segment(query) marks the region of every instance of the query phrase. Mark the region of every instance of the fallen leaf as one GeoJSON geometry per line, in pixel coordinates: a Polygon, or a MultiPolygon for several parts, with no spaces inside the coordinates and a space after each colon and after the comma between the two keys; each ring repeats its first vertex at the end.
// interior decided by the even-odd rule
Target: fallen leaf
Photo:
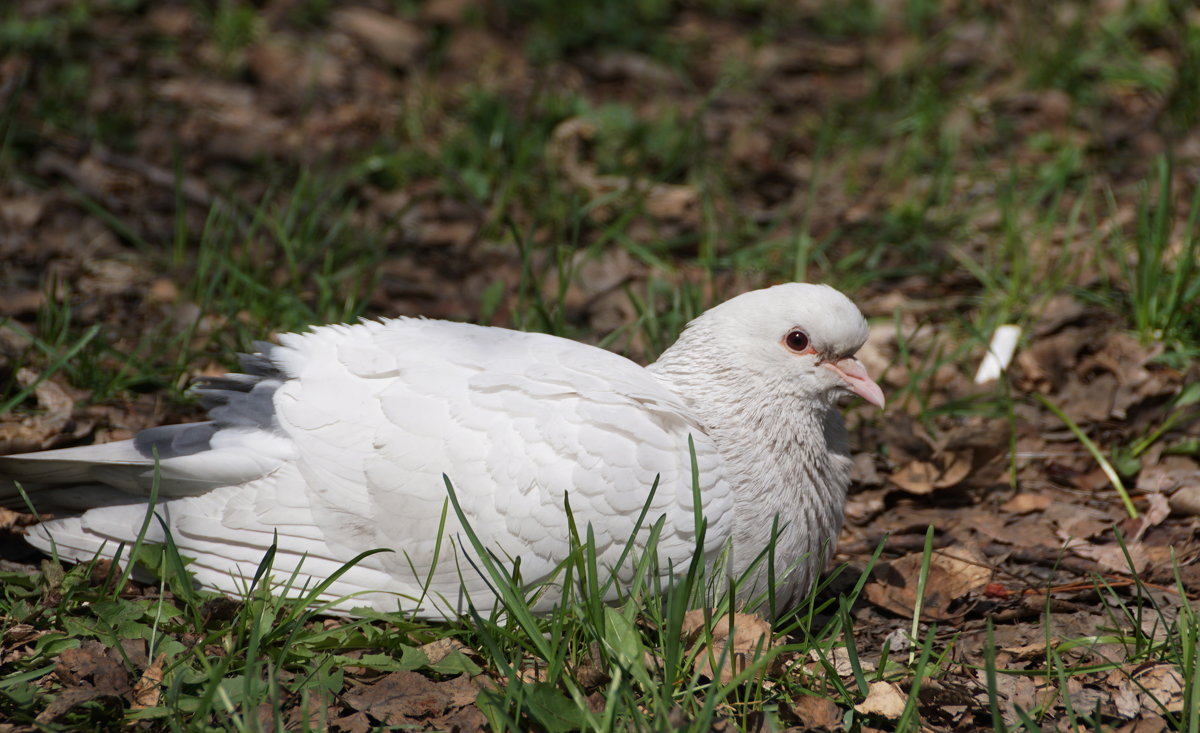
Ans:
{"type": "Polygon", "coordinates": [[[247,49],[246,58],[255,76],[271,89],[285,92],[297,99],[316,90],[332,90],[343,81],[346,74],[337,57],[319,44],[305,43],[282,34],[277,34],[263,39],[247,49]]]}
{"type": "Polygon", "coordinates": [[[434,24],[447,25],[453,25],[461,22],[465,15],[475,5],[471,0],[429,0],[421,6],[421,15],[422,19],[434,24]]]}
{"type": "Polygon", "coordinates": [[[812,695],[801,695],[790,703],[790,708],[787,712],[787,717],[790,722],[800,725],[806,730],[820,729],[837,730],[842,728],[843,716],[843,711],[833,700],[812,695]]]}
{"type": "Polygon", "coordinates": [[[52,722],[82,703],[102,697],[119,698],[127,697],[130,692],[129,676],[117,650],[94,640],[84,640],[78,648],[66,649],[56,658],[55,675],[63,683],[63,688],[47,707],[35,719],[40,723],[52,722]]]}
{"type": "Polygon", "coordinates": [[[876,468],[874,454],[867,452],[860,452],[853,455],[853,463],[851,471],[851,478],[855,485],[862,486],[876,487],[883,485],[883,479],[876,468]]]}
{"type": "Polygon", "coordinates": [[[1063,546],[1079,557],[1095,561],[1106,571],[1125,574],[1131,573],[1140,574],[1150,565],[1150,556],[1142,542],[1129,539],[1123,545],[1115,543],[1096,543],[1086,540],[1067,536],[1059,529],[1059,534],[1065,541],[1063,546]]]}
{"type": "Polygon", "coordinates": [[[1145,497],[1149,507],[1135,518],[1127,517],[1121,521],[1120,526],[1123,535],[1127,542],[1140,542],[1148,529],[1161,523],[1171,513],[1167,497],[1161,493],[1148,493],[1145,497]]]}
{"type": "Polygon", "coordinates": [[[1115,729],[1117,733],[1163,733],[1170,729],[1165,719],[1160,716],[1150,713],[1146,713],[1120,727],[1115,729]]]}
{"type": "Polygon", "coordinates": [[[1200,466],[1191,458],[1187,456],[1170,455],[1164,457],[1157,463],[1143,467],[1138,475],[1136,486],[1140,491],[1168,494],[1181,487],[1200,486],[1200,466]]]}
{"type": "Polygon", "coordinates": [[[0,317],[6,317],[36,312],[46,301],[46,292],[40,289],[20,290],[10,290],[0,291],[0,317]]]}
{"type": "Polygon", "coordinates": [[[27,527],[40,521],[39,517],[32,514],[14,511],[0,506],[0,530],[7,530],[14,529],[20,532],[20,528],[27,527]]]}
{"type": "MultiPolygon", "coordinates": [[[[867,673],[875,671],[875,666],[872,661],[860,658],[857,663],[852,659],[848,650],[844,647],[835,647],[826,652],[816,649],[810,650],[809,658],[816,666],[823,667],[831,665],[835,673],[841,677],[849,677],[856,672],[856,663],[858,669],[867,673]]],[[[895,651],[895,647],[891,648],[895,651]]]]}
{"type": "Polygon", "coordinates": [[[869,682],[868,694],[862,703],[854,705],[854,709],[858,712],[865,715],[875,715],[894,720],[900,717],[904,712],[907,702],[907,697],[895,683],[884,681],[869,682]]]}
{"type": "Polygon", "coordinates": [[[974,704],[975,686],[967,682],[959,682],[948,677],[940,679],[928,678],[923,681],[918,692],[918,700],[922,716],[931,722],[955,723],[962,720],[964,715],[974,704]]]}
{"type": "Polygon", "coordinates": [[[1018,494],[1008,501],[999,507],[1003,511],[1018,514],[1025,514],[1043,510],[1050,506],[1052,500],[1050,496],[1043,494],[1037,494],[1025,492],[1018,494]]]}
{"type": "Polygon", "coordinates": [[[38,383],[39,374],[27,368],[17,370],[17,383],[24,388],[37,383],[33,393],[40,410],[35,414],[17,415],[10,413],[6,418],[19,417],[18,421],[0,422],[0,455],[34,451],[51,447],[63,439],[84,434],[92,429],[90,424],[77,423],[70,435],[64,435],[74,410],[75,400],[62,386],[52,379],[45,379],[38,383]]]}
{"type": "MultiPolygon", "coordinates": [[[[1040,658],[1044,659],[1046,655],[1047,645],[1047,641],[1036,641],[1029,644],[1011,647],[1003,647],[1002,650],[1005,654],[1010,655],[1010,661],[1036,659],[1040,658]]],[[[1058,639],[1051,638],[1050,643],[1051,647],[1055,646],[1059,643],[1058,639]]]]}
{"type": "MultiPolygon", "coordinates": [[[[1006,723],[1015,724],[1019,719],[1016,709],[1030,710],[1036,706],[1038,701],[1038,688],[1034,680],[1028,677],[1016,675],[996,675],[994,682],[1003,717],[1006,723]]],[[[985,690],[979,693],[977,699],[982,707],[990,706],[989,693],[985,690]]],[[[976,675],[981,686],[989,686],[985,669],[978,669],[976,675]]]]}
{"type": "Polygon", "coordinates": [[[339,717],[330,721],[332,725],[332,730],[340,731],[343,733],[368,733],[372,728],[370,718],[364,713],[360,711],[355,711],[353,713],[339,717]]]}
{"type": "Polygon", "coordinates": [[[920,495],[929,494],[936,489],[947,488],[957,485],[970,474],[972,466],[972,454],[967,451],[947,451],[939,454],[931,461],[912,461],[890,476],[890,480],[902,489],[910,493],[920,495]]]}
{"type": "Polygon", "coordinates": [[[772,629],[770,623],[753,614],[733,613],[731,638],[731,618],[727,614],[712,622],[711,634],[707,634],[706,612],[703,608],[686,612],[680,631],[695,654],[695,664],[697,671],[709,678],[726,683],[746,668],[748,664],[772,647],[772,629]]]}
{"type": "Polygon", "coordinates": [[[1196,485],[1181,487],[1172,494],[1169,499],[1169,506],[1172,511],[1178,514],[1194,516],[1200,515],[1200,484],[1196,485]]]}
{"type": "Polygon", "coordinates": [[[449,636],[421,646],[420,649],[426,657],[430,665],[436,665],[452,653],[456,652],[473,653],[471,649],[456,639],[449,636]]]}
{"type": "Polygon", "coordinates": [[[34,653],[34,643],[48,632],[47,630],[39,630],[29,624],[16,624],[5,630],[0,640],[0,665],[8,665],[34,653]]]}
{"type": "Polygon", "coordinates": [[[163,667],[167,657],[163,652],[154,661],[143,673],[141,677],[133,686],[131,708],[136,709],[158,706],[161,696],[161,687],[164,677],[164,671],[163,667]]]}
{"type": "Polygon", "coordinates": [[[29,230],[41,219],[48,203],[52,200],[50,196],[43,194],[31,195],[16,196],[0,201],[0,220],[18,229],[29,230]]]}
{"type": "Polygon", "coordinates": [[[1081,321],[1089,314],[1089,307],[1070,295],[1064,294],[1058,294],[1048,299],[1041,308],[1038,320],[1035,324],[1033,330],[1034,336],[1039,340],[1054,334],[1067,325],[1081,321]]]}
{"type": "Polygon", "coordinates": [[[418,673],[410,671],[400,671],[391,673],[370,684],[361,685],[345,693],[342,698],[352,709],[363,712],[385,724],[403,726],[417,724],[441,729],[464,725],[464,721],[471,721],[470,730],[482,727],[487,722],[482,713],[473,704],[481,689],[474,681],[463,675],[441,682],[436,682],[418,673]]]}
{"type": "Polygon", "coordinates": [[[1157,713],[1179,713],[1183,711],[1184,699],[1184,679],[1178,668],[1172,663],[1150,663],[1132,676],[1141,691],[1142,708],[1157,713]]]}
{"type": "Polygon", "coordinates": [[[1119,670],[1114,670],[1108,677],[1107,681],[1112,689],[1112,694],[1111,698],[1118,715],[1123,718],[1130,719],[1135,717],[1142,711],[1141,699],[1137,688],[1128,677],[1119,670]]]}
{"type": "MultiPolygon", "coordinates": [[[[949,610],[955,603],[974,591],[982,588],[990,582],[992,574],[988,561],[979,549],[968,545],[960,545],[950,549],[934,551],[931,556],[921,613],[923,619],[944,620],[957,617],[962,613],[949,610]]],[[[895,560],[879,564],[866,587],[866,597],[873,603],[901,616],[911,617],[917,603],[917,587],[923,559],[923,553],[914,553],[895,560]]]]}
{"type": "Polygon", "coordinates": [[[149,275],[142,267],[119,259],[88,260],[83,267],[84,271],[76,284],[80,293],[86,296],[98,298],[116,296],[134,291],[144,292],[149,275]]]}
{"type": "Polygon", "coordinates": [[[367,7],[354,7],[335,10],[331,16],[332,25],[363,45],[368,51],[385,62],[401,69],[406,68],[415,62],[425,45],[424,35],[418,26],[400,18],[367,7]]]}

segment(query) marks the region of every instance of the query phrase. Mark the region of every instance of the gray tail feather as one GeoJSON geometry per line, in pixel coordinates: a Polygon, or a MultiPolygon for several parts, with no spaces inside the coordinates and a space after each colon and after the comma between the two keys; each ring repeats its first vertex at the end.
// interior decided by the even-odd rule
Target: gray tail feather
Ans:
{"type": "MultiPolygon", "coordinates": [[[[132,440],[0,457],[0,505],[18,508],[24,504],[16,487],[16,481],[28,492],[81,484],[105,484],[144,495],[156,459],[163,461],[200,454],[211,449],[213,436],[224,427],[250,428],[272,431],[276,426],[273,395],[286,378],[271,359],[271,351],[279,347],[265,342],[255,342],[256,353],[240,355],[244,373],[198,380],[192,389],[212,419],[208,422],[161,426],[141,431],[132,440]]],[[[203,480],[189,489],[187,476],[173,476],[172,481],[181,485],[175,493],[186,494],[195,493],[206,488],[203,480]]]]}

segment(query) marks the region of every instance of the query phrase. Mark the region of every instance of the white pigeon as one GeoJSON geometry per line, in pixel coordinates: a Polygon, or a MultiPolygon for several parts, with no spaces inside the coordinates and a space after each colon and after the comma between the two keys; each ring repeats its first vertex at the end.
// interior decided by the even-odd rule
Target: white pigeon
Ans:
{"type": "MultiPolygon", "coordinates": [[[[703,550],[711,563],[720,555],[725,572],[744,577],[742,599],[764,592],[769,565],[762,558],[776,522],[773,563],[776,604],[798,600],[820,570],[840,529],[851,463],[838,400],[852,393],[881,408],[885,397],[854,355],[867,338],[867,324],[850,299],[826,285],[785,284],[737,296],[695,318],[659,360],[646,368],[608,351],[549,335],[435,320],[404,318],[317,327],[306,333],[290,333],[242,358],[243,373],[201,382],[196,389],[212,420],[147,429],[131,440],[0,458],[0,499],[17,504],[12,479],[22,483],[38,507],[70,510],[33,528],[27,541],[72,562],[110,555],[136,538],[144,523],[157,455],[160,472],[157,509],[199,585],[231,594],[241,591],[274,541],[273,580],[312,588],[364,550],[393,549],[367,557],[331,584],[322,597],[335,612],[366,606],[436,619],[461,613],[470,605],[489,610],[496,601],[454,512],[447,510],[446,476],[481,543],[503,561],[517,559],[525,582],[551,581],[534,610],[550,610],[562,596],[552,582],[570,549],[565,500],[581,533],[590,524],[600,566],[628,576],[629,567],[615,568],[629,539],[644,547],[652,523],[664,519],[657,547],[661,572],[685,571],[696,546],[691,440],[696,461],[701,508],[708,521],[703,550]],[[649,512],[639,532],[635,522],[649,501],[649,512]]],[[[160,522],[151,522],[145,541],[165,542],[160,522]]]]}

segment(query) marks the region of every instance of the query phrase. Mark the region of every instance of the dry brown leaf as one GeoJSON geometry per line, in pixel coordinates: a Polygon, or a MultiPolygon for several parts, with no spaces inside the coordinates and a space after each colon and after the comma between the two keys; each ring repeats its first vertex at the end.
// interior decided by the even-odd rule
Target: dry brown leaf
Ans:
{"type": "Polygon", "coordinates": [[[366,733],[373,729],[370,718],[364,713],[359,711],[336,718],[330,721],[332,725],[332,729],[346,733],[366,733]]]}
{"type": "Polygon", "coordinates": [[[161,697],[161,685],[164,678],[164,666],[167,656],[162,652],[143,673],[141,677],[135,684],[132,691],[132,708],[137,709],[157,706],[161,697]]]}
{"type": "Polygon", "coordinates": [[[453,652],[459,652],[470,655],[476,654],[471,648],[451,637],[446,637],[421,646],[420,649],[425,655],[431,665],[436,665],[453,652]]]}
{"type": "Polygon", "coordinates": [[[1111,700],[1119,716],[1123,718],[1134,718],[1141,710],[1141,700],[1136,687],[1127,679],[1123,679],[1113,686],[1111,700]]]}
{"type": "Polygon", "coordinates": [[[830,664],[837,675],[843,677],[849,677],[855,673],[856,668],[867,673],[874,672],[876,668],[875,664],[867,659],[858,659],[856,663],[851,657],[850,652],[844,647],[833,647],[828,653],[815,649],[811,650],[809,654],[809,660],[814,663],[814,668],[823,668],[830,664]]]}
{"type": "Polygon", "coordinates": [[[912,461],[890,476],[891,481],[904,490],[910,493],[920,495],[928,494],[937,489],[947,488],[957,485],[970,474],[972,466],[972,455],[970,451],[947,451],[939,454],[931,462],[923,461],[912,461]]]}
{"type": "Polygon", "coordinates": [[[1072,538],[1082,540],[1107,535],[1116,520],[1107,512],[1071,503],[1050,506],[1046,512],[1047,517],[1056,522],[1055,535],[1065,542],[1072,538]]]}
{"type": "Polygon", "coordinates": [[[682,220],[694,215],[698,204],[698,192],[692,187],[675,184],[653,183],[647,192],[645,204],[647,213],[653,218],[663,220],[682,220]]]}
{"type": "Polygon", "coordinates": [[[1125,574],[1132,572],[1139,574],[1143,573],[1150,563],[1150,556],[1140,541],[1126,541],[1123,548],[1119,543],[1101,544],[1081,539],[1065,539],[1064,547],[1080,557],[1095,561],[1106,571],[1125,574]]]}
{"type": "Polygon", "coordinates": [[[1116,729],[1116,733],[1164,733],[1170,729],[1170,727],[1165,719],[1156,714],[1143,712],[1138,718],[1116,729]]]}
{"type": "Polygon", "coordinates": [[[884,681],[869,682],[868,694],[862,703],[854,705],[854,709],[858,712],[865,715],[875,715],[894,720],[898,718],[903,714],[907,701],[907,696],[895,683],[884,681]]]}
{"type": "Polygon", "coordinates": [[[807,730],[820,729],[836,730],[842,728],[843,716],[843,711],[833,700],[812,695],[802,695],[791,702],[790,718],[807,730]]]}
{"type": "Polygon", "coordinates": [[[44,290],[7,290],[0,293],[0,317],[10,316],[36,312],[46,302],[46,294],[44,290]]]}
{"type": "Polygon", "coordinates": [[[0,201],[0,220],[19,229],[30,229],[40,220],[48,204],[52,200],[51,196],[43,194],[33,194],[12,197],[0,201]]]}
{"type": "Polygon", "coordinates": [[[63,688],[54,699],[37,717],[37,723],[47,723],[52,722],[82,703],[98,698],[125,698],[130,692],[129,675],[119,654],[115,649],[93,640],[84,640],[79,648],[63,650],[56,660],[55,675],[62,682],[63,688]]]}
{"type": "Polygon", "coordinates": [[[753,614],[734,613],[732,621],[732,642],[730,638],[730,618],[726,615],[714,621],[711,627],[711,647],[707,642],[705,631],[706,627],[706,612],[703,608],[686,612],[681,628],[685,640],[695,653],[695,664],[697,671],[711,679],[717,679],[722,683],[727,683],[735,676],[746,668],[749,663],[772,647],[772,629],[770,623],[753,614]],[[720,663],[720,670],[715,668],[720,663]]]}
{"type": "Polygon", "coordinates": [[[907,464],[897,471],[891,474],[890,480],[902,489],[912,494],[923,495],[931,493],[934,489],[934,485],[939,472],[937,467],[932,463],[920,461],[914,461],[907,464]]]}
{"type": "Polygon", "coordinates": [[[29,624],[15,624],[6,630],[0,640],[0,665],[8,665],[34,653],[34,642],[49,631],[45,630],[39,630],[29,624]]]}
{"type": "Polygon", "coordinates": [[[1148,523],[1152,526],[1158,525],[1168,517],[1170,512],[1168,499],[1162,493],[1153,493],[1145,495],[1149,506],[1144,513],[1148,523]]]}
{"type": "Polygon", "coordinates": [[[310,94],[313,89],[331,90],[341,83],[346,73],[337,57],[321,46],[302,42],[282,33],[261,40],[247,49],[246,58],[255,76],[271,89],[286,92],[299,99],[301,95],[310,94]]]}
{"type": "Polygon", "coordinates": [[[1169,507],[1174,512],[1180,514],[1193,516],[1200,515],[1200,483],[1196,485],[1181,487],[1172,494],[1169,499],[1169,507]]]}
{"type": "Polygon", "coordinates": [[[361,43],[367,50],[386,63],[402,69],[412,65],[426,45],[424,35],[418,26],[400,18],[365,7],[336,9],[331,16],[332,25],[361,43]]]}
{"type": "Polygon", "coordinates": [[[386,724],[406,726],[415,724],[429,726],[439,729],[448,729],[458,726],[473,730],[481,727],[487,722],[482,713],[472,704],[478,695],[480,687],[464,674],[442,682],[436,682],[416,672],[401,671],[389,674],[368,685],[361,685],[345,693],[342,698],[351,709],[363,712],[386,724]]]}
{"type": "MultiPolygon", "coordinates": [[[[1014,724],[1020,719],[1016,712],[1017,706],[1026,710],[1034,708],[1039,702],[1039,689],[1034,680],[1028,677],[1015,675],[996,675],[994,683],[997,691],[1005,723],[1014,724]]],[[[986,679],[986,671],[980,668],[976,674],[981,687],[992,684],[986,679]]],[[[977,699],[984,708],[989,704],[988,697],[989,692],[983,691],[978,694],[977,699]]]]}
{"type": "Polygon", "coordinates": [[[189,7],[181,7],[162,4],[157,4],[148,11],[146,18],[150,26],[155,32],[168,36],[184,36],[194,25],[198,24],[198,19],[194,10],[189,7]]]}
{"type": "MultiPolygon", "coordinates": [[[[1044,659],[1046,655],[1047,645],[1047,641],[1036,641],[1030,644],[1013,647],[1004,647],[1002,651],[1011,656],[1011,660],[1024,660],[1041,658],[1044,659]]],[[[1059,640],[1051,638],[1050,642],[1052,646],[1057,645],[1059,640]]]]}
{"type": "Polygon", "coordinates": [[[847,521],[854,524],[864,524],[884,510],[886,505],[883,497],[875,495],[869,496],[864,496],[860,494],[852,497],[848,500],[844,511],[847,521]]]}
{"type": "Polygon", "coordinates": [[[422,19],[431,23],[445,25],[455,25],[462,21],[466,14],[475,4],[470,0],[429,0],[422,5],[420,10],[422,19]]]}
{"type": "Polygon", "coordinates": [[[1024,492],[1018,494],[1008,501],[999,507],[1003,511],[1018,514],[1026,514],[1043,510],[1050,506],[1052,500],[1049,495],[1024,492]]]}
{"type": "Polygon", "coordinates": [[[1179,713],[1183,711],[1184,697],[1184,678],[1175,664],[1165,663],[1152,663],[1133,674],[1133,678],[1140,687],[1143,709],[1156,713],[1164,710],[1169,713],[1179,713]]]}
{"type": "Polygon", "coordinates": [[[866,452],[854,453],[851,475],[854,485],[874,487],[881,486],[884,482],[876,467],[874,454],[866,452]]]}
{"type": "Polygon", "coordinates": [[[1155,464],[1144,466],[1138,475],[1136,485],[1139,490],[1146,492],[1157,492],[1168,494],[1181,487],[1190,486],[1200,486],[1200,465],[1190,457],[1179,455],[1167,455],[1155,464]]]}
{"type": "MultiPolygon", "coordinates": [[[[62,386],[52,379],[45,379],[35,386],[34,393],[40,412],[23,416],[17,422],[0,422],[0,455],[41,450],[51,447],[62,439],[85,435],[91,428],[91,424],[78,420],[69,435],[63,435],[70,422],[75,403],[74,399],[62,386]]],[[[40,375],[26,367],[17,371],[17,382],[24,388],[36,383],[40,375]]]]}
{"type": "MultiPolygon", "coordinates": [[[[922,618],[933,620],[944,620],[960,616],[960,612],[950,610],[952,605],[972,592],[983,587],[991,580],[992,574],[988,561],[979,549],[969,545],[960,545],[949,549],[936,551],[931,555],[922,608],[922,618]]],[[[913,553],[894,561],[880,563],[866,587],[866,597],[873,603],[901,616],[911,617],[916,606],[918,581],[922,565],[922,553],[913,553]]]]}
{"type": "Polygon", "coordinates": [[[261,104],[260,95],[255,88],[246,85],[201,78],[176,77],[162,82],[154,88],[158,94],[192,111],[191,116],[181,132],[188,138],[211,138],[213,146],[219,150],[221,155],[244,161],[256,160],[266,153],[286,150],[290,144],[288,136],[289,126],[286,119],[275,115],[261,104]]]}
{"type": "Polygon", "coordinates": [[[26,513],[14,511],[4,507],[0,507],[0,530],[17,529],[31,525],[39,521],[38,517],[34,515],[26,513]]]}

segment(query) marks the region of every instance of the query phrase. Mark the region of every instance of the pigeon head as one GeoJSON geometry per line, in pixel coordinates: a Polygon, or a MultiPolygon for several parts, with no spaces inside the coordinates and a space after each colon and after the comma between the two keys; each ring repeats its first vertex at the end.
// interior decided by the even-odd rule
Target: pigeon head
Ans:
{"type": "Polygon", "coordinates": [[[790,283],[742,294],[706,312],[693,323],[693,327],[722,345],[727,359],[736,362],[738,367],[785,384],[787,391],[799,397],[832,403],[845,396],[857,395],[873,405],[884,407],[884,394],[854,355],[865,342],[868,334],[867,324],[857,307],[842,293],[826,285],[790,283]]]}

